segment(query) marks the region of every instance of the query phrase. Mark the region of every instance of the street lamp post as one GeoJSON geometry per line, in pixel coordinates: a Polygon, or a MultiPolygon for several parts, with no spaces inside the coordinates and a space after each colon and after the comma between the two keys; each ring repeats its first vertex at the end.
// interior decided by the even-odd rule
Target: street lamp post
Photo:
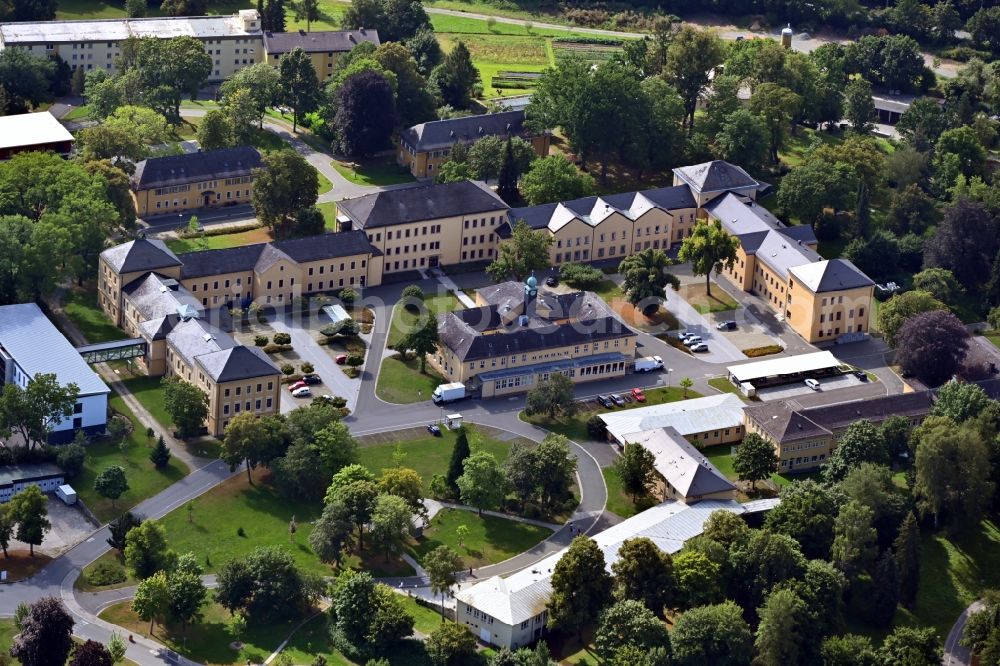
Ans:
{"type": "Polygon", "coordinates": [[[671,374],[673,371],[672,367],[667,369],[668,385],[668,389],[671,385],[671,374]]]}

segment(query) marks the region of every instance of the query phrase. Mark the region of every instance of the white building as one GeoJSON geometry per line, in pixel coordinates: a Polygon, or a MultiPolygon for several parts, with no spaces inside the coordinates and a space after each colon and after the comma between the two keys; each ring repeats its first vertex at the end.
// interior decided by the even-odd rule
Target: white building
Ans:
{"type": "Polygon", "coordinates": [[[736,486],[698,450],[671,426],[627,434],[623,438],[631,445],[639,445],[652,453],[657,480],[655,491],[661,500],[675,500],[679,502],[690,503],[705,500],[736,500],[736,486]]]}
{"type": "Polygon", "coordinates": [[[4,23],[0,27],[0,49],[15,47],[23,48],[40,57],[58,55],[73,68],[81,67],[87,71],[103,70],[110,74],[117,73],[115,62],[121,51],[122,43],[129,38],[190,36],[205,44],[206,52],[213,58],[213,69],[209,76],[209,81],[222,81],[246,66],[264,61],[261,22],[258,12],[253,9],[244,9],[231,16],[197,16],[4,23]]]}
{"type": "Polygon", "coordinates": [[[13,465],[0,467],[0,503],[6,503],[15,495],[32,485],[37,486],[45,493],[54,492],[63,484],[64,475],[62,470],[55,465],[48,463],[36,464],[13,465]]]}
{"type": "MultiPolygon", "coordinates": [[[[548,618],[546,607],[551,593],[551,577],[556,564],[567,550],[563,549],[532,566],[504,578],[495,577],[456,593],[456,620],[468,626],[482,643],[515,649],[532,643],[543,636],[548,618]]],[[[690,505],[674,502],[662,503],[593,536],[603,553],[608,572],[617,559],[620,546],[627,539],[642,537],[649,538],[662,551],[673,554],[681,550],[686,542],[702,533],[704,524],[713,511],[720,510],[729,511],[739,515],[769,510],[780,500],[775,499],[743,504],[732,501],[709,500],[690,505]]]]}
{"type": "Polygon", "coordinates": [[[104,432],[107,419],[107,400],[110,390],[70,343],[45,316],[35,303],[0,306],[0,388],[9,383],[25,388],[31,379],[40,374],[54,374],[61,385],[76,384],[79,393],[71,417],[51,425],[50,443],[64,443],[72,440],[77,430],[82,430],[89,434],[104,432]]]}
{"type": "Polygon", "coordinates": [[[716,395],[600,414],[600,418],[606,425],[609,439],[621,444],[626,441],[625,436],[637,432],[669,427],[697,446],[701,447],[741,441],[743,437],[743,401],[734,394],[726,393],[716,395]]]}

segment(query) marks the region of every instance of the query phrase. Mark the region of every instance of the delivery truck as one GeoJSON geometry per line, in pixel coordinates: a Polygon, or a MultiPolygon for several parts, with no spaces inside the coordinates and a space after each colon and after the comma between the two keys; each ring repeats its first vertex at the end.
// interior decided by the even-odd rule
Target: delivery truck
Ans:
{"type": "Polygon", "coordinates": [[[637,359],[635,365],[635,372],[649,372],[662,369],[663,367],[663,359],[659,356],[651,356],[637,359]]]}
{"type": "Polygon", "coordinates": [[[432,392],[432,399],[435,404],[444,404],[453,402],[462,399],[466,397],[466,388],[463,383],[457,382],[452,383],[441,384],[432,392]]]}

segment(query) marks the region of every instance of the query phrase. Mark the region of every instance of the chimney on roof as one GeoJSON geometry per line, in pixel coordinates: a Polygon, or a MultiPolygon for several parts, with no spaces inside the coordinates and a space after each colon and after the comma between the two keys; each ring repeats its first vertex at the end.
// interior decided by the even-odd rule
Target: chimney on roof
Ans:
{"type": "Polygon", "coordinates": [[[353,43],[356,42],[354,35],[351,33],[349,33],[348,36],[349,41],[353,43]]]}

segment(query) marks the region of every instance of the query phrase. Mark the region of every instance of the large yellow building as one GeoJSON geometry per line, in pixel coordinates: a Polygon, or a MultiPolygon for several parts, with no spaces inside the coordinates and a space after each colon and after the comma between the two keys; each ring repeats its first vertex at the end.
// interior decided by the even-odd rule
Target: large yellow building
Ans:
{"type": "Polygon", "coordinates": [[[341,230],[362,230],[372,245],[384,256],[383,269],[386,274],[478,261],[490,261],[495,257],[497,248],[496,229],[506,222],[509,206],[484,184],[472,181],[390,190],[338,202],[338,221],[341,230]]]}
{"type": "Polygon", "coordinates": [[[542,158],[547,155],[551,140],[549,132],[535,133],[524,127],[525,113],[521,109],[490,114],[474,115],[422,123],[401,131],[397,151],[397,164],[409,168],[415,178],[433,178],[438,172],[442,163],[447,160],[453,146],[457,143],[469,145],[486,136],[519,137],[529,142],[537,155],[542,158]]]}
{"type": "Polygon", "coordinates": [[[340,57],[361,43],[369,42],[378,47],[380,43],[377,31],[370,29],[308,32],[303,31],[280,33],[264,32],[263,39],[265,61],[277,66],[281,57],[299,47],[309,56],[320,82],[327,80],[332,76],[334,65],[340,57]]]}
{"type": "Polygon", "coordinates": [[[513,225],[521,219],[534,229],[546,231],[553,240],[549,256],[554,266],[569,262],[616,260],[648,248],[671,249],[690,235],[695,224],[718,221],[726,231],[741,240],[735,264],[724,275],[742,289],[758,295],[807,342],[851,341],[867,335],[874,283],[855,266],[845,259],[824,260],[816,251],[817,241],[810,226],[786,226],[755,201],[759,193],[769,188],[735,165],[718,160],[674,170],[674,186],[636,192],[595,197],[509,210],[509,221],[496,231],[501,242],[510,237],[513,225]]]}
{"type": "Polygon", "coordinates": [[[261,61],[262,43],[261,24],[258,12],[253,9],[244,9],[231,16],[191,16],[4,23],[0,27],[0,48],[22,48],[39,57],[58,56],[72,68],[80,68],[86,71],[101,70],[115,75],[122,44],[130,38],[165,38],[189,36],[202,42],[214,63],[208,81],[222,81],[241,69],[261,61]]]}
{"type": "Polygon", "coordinates": [[[134,173],[130,178],[130,190],[135,203],[137,214],[141,217],[183,212],[198,209],[246,204],[252,202],[253,170],[261,167],[261,154],[252,146],[230,148],[146,159],[138,163],[134,173]]]}
{"type": "Polygon", "coordinates": [[[637,334],[622,323],[599,296],[591,292],[554,293],[538,287],[534,276],[524,283],[506,282],[477,291],[477,307],[446,313],[439,316],[439,346],[429,362],[450,382],[461,382],[484,397],[489,397],[524,392],[555,374],[564,374],[577,383],[623,376],[634,362],[637,334]]]}

